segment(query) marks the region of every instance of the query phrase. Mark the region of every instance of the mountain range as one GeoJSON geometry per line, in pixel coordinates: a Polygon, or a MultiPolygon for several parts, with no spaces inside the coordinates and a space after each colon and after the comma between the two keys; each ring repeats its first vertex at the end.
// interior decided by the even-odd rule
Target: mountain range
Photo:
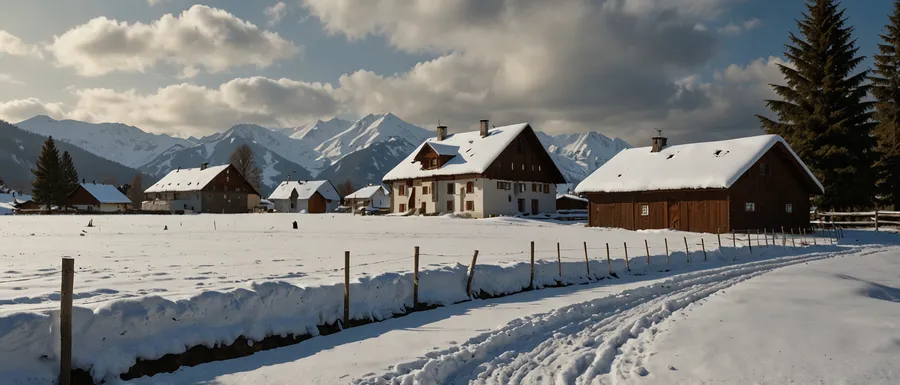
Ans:
{"type": "MultiPolygon", "coordinates": [[[[19,128],[41,136],[52,136],[60,142],[76,147],[105,160],[117,163],[133,175],[138,172],[146,174],[151,180],[160,178],[173,169],[198,167],[200,163],[221,164],[227,163],[233,150],[245,143],[252,148],[263,178],[263,195],[267,195],[282,180],[328,179],[337,184],[349,179],[357,186],[380,182],[383,175],[397,164],[426,139],[433,136],[433,132],[406,122],[393,113],[367,115],[355,121],[338,119],[320,120],[299,126],[273,129],[251,124],[238,124],[224,131],[200,138],[192,137],[185,139],[146,132],[136,127],[115,123],[89,123],[71,120],[55,120],[47,116],[40,115],[16,124],[19,128]]],[[[538,136],[570,183],[577,183],[618,152],[630,146],[619,138],[611,139],[596,132],[552,136],[538,131],[538,136]]],[[[0,151],[0,169],[5,169],[3,155],[0,151]]]]}

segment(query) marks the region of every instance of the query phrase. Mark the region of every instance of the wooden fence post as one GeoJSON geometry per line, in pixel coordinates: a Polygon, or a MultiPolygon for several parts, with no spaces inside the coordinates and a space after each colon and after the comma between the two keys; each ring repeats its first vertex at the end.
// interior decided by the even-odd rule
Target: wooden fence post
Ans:
{"type": "Polygon", "coordinates": [[[686,253],[686,259],[688,263],[691,263],[691,259],[689,251],[688,243],[686,237],[684,237],[684,241],[686,253]]]}
{"type": "Polygon", "coordinates": [[[530,271],[529,290],[532,290],[534,288],[535,262],[535,248],[534,241],[531,241],[530,246],[530,271]]]}
{"type": "Polygon", "coordinates": [[[704,262],[708,261],[707,260],[707,253],[705,249],[705,243],[703,238],[701,238],[701,245],[704,256],[704,262]]]}
{"type": "Polygon", "coordinates": [[[607,262],[608,268],[608,275],[612,277],[612,273],[611,262],[609,245],[607,242],[606,245],[607,262]]]}
{"type": "Polygon", "coordinates": [[[59,385],[70,385],[71,381],[72,353],[72,308],[74,276],[74,259],[65,257],[62,260],[62,275],[60,311],[60,337],[61,339],[59,385]]]}
{"type": "Polygon", "coordinates": [[[648,265],[652,262],[650,260],[650,256],[648,242],[645,238],[645,243],[646,257],[647,257],[646,261],[648,265]]]}
{"type": "Polygon", "coordinates": [[[414,289],[413,296],[414,308],[417,308],[419,304],[418,298],[419,288],[419,246],[414,246],[414,289]]]}
{"type": "Polygon", "coordinates": [[[345,275],[345,280],[344,305],[344,310],[342,328],[346,328],[349,326],[350,318],[350,255],[350,251],[345,251],[345,265],[344,269],[345,275]]]}
{"type": "Polygon", "coordinates": [[[749,229],[745,232],[747,232],[748,240],[748,244],[750,253],[752,253],[752,238],[750,237],[750,233],[749,229]]]}
{"type": "Polygon", "coordinates": [[[813,241],[813,245],[816,246],[817,246],[817,242],[816,237],[817,239],[815,232],[814,232],[809,236],[811,237],[813,241]]]}
{"type": "Polygon", "coordinates": [[[624,248],[625,257],[626,265],[626,269],[629,273],[630,271],[630,263],[628,255],[627,246],[627,242],[623,242],[624,248]]]}
{"type": "Polygon", "coordinates": [[[669,265],[670,263],[669,249],[668,248],[667,238],[664,238],[665,249],[666,255],[666,264],[669,265]]]}
{"type": "Polygon", "coordinates": [[[809,243],[806,236],[806,229],[801,227],[800,232],[802,235],[803,244],[802,245],[804,244],[808,246],[808,242],[809,243]]]}
{"type": "Polygon", "coordinates": [[[561,257],[560,244],[561,243],[557,242],[557,246],[558,262],[558,274],[561,278],[562,276],[561,257]]]}
{"type": "Polygon", "coordinates": [[[795,238],[794,230],[795,229],[791,228],[791,235],[792,247],[796,247],[794,238],[795,238]]]}
{"type": "Polygon", "coordinates": [[[878,233],[879,231],[879,211],[877,210],[875,210],[875,232],[878,233]]]}
{"type": "Polygon", "coordinates": [[[721,229],[717,228],[717,236],[719,252],[721,253],[722,249],[722,245],[721,238],[720,230],[721,229]]]}
{"type": "Polygon", "coordinates": [[[732,236],[733,244],[733,248],[736,249],[736,236],[735,231],[736,230],[732,229],[732,236]]]}
{"type": "Polygon", "coordinates": [[[782,234],[782,246],[785,247],[786,247],[786,234],[783,226],[781,226],[782,234]]]}
{"type": "Polygon", "coordinates": [[[761,247],[761,245],[759,241],[759,236],[758,238],[759,233],[758,229],[755,229],[755,233],[757,242],[757,246],[760,247],[761,247]]]}
{"type": "Polygon", "coordinates": [[[467,282],[466,291],[467,297],[471,298],[471,288],[474,275],[474,272],[479,252],[478,250],[475,250],[469,271],[467,282]]]}
{"type": "Polygon", "coordinates": [[[765,244],[767,248],[769,245],[769,241],[768,237],[767,228],[764,228],[764,234],[765,244]]]}
{"type": "Polygon", "coordinates": [[[586,268],[587,275],[589,278],[590,274],[590,267],[588,255],[588,250],[586,242],[584,242],[584,254],[585,256],[586,268]]]}

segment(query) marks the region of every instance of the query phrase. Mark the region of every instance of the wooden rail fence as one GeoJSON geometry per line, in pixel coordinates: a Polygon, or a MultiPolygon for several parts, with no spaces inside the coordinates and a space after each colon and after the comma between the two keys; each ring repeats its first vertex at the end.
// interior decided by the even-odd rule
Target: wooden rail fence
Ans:
{"type": "Polygon", "coordinates": [[[877,233],[881,227],[886,226],[900,227],[900,211],[888,211],[874,210],[876,211],[854,212],[819,212],[815,211],[811,212],[811,225],[819,227],[865,227],[874,226],[877,233]]]}

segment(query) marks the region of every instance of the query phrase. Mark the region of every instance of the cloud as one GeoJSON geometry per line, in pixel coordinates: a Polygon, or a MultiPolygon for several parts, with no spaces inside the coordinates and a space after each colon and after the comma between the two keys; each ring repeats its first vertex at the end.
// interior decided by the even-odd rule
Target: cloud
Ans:
{"type": "Polygon", "coordinates": [[[16,123],[30,118],[37,115],[47,115],[56,118],[64,118],[66,115],[63,103],[46,103],[36,98],[27,98],[29,99],[14,100],[6,102],[0,102],[0,119],[10,122],[16,123]]]}
{"type": "Polygon", "coordinates": [[[4,54],[12,56],[28,56],[41,57],[40,50],[36,46],[25,43],[19,38],[3,30],[0,30],[0,54],[4,54]]]}
{"type": "Polygon", "coordinates": [[[15,85],[25,85],[25,83],[21,81],[18,80],[12,76],[8,74],[2,73],[0,73],[0,83],[5,83],[15,85]]]}
{"type": "Polygon", "coordinates": [[[169,1],[171,0],[147,0],[148,5],[153,6],[158,5],[169,1]]]}
{"type": "Polygon", "coordinates": [[[754,18],[743,22],[739,24],[730,23],[718,29],[718,33],[729,36],[735,36],[740,34],[744,32],[752,30],[758,27],[761,23],[760,19],[754,18]]]}
{"type": "Polygon", "coordinates": [[[268,25],[271,26],[277,25],[284,17],[287,13],[287,6],[284,2],[280,1],[275,4],[264,9],[264,13],[268,20],[268,25]]]}
{"type": "Polygon", "coordinates": [[[161,62],[181,68],[182,76],[195,75],[200,69],[213,73],[244,65],[254,65],[261,68],[269,66],[275,61],[293,56],[299,52],[300,48],[276,33],[261,29],[223,10],[200,5],[195,5],[178,15],[167,14],[149,24],[122,22],[101,17],[93,19],[85,24],[77,26],[54,38],[47,48],[53,55],[58,66],[74,68],[81,76],[100,76],[114,71],[143,72],[161,62]]]}

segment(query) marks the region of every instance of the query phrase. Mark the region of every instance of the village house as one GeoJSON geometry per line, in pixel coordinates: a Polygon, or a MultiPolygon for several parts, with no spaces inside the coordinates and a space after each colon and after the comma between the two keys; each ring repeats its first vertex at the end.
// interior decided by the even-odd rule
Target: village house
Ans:
{"type": "Polygon", "coordinates": [[[125,212],[132,204],[131,200],[120,191],[116,186],[104,184],[86,183],[82,183],[73,191],[68,195],[65,201],[65,206],[80,212],[97,212],[106,213],[125,212]]]}
{"type": "Polygon", "coordinates": [[[391,201],[389,192],[383,185],[371,185],[362,188],[344,197],[344,204],[350,207],[353,211],[362,210],[369,211],[390,210],[391,201]]]}
{"type": "Polygon", "coordinates": [[[482,120],[479,131],[451,134],[447,135],[447,126],[437,126],[437,137],[428,139],[384,177],[383,181],[390,186],[392,212],[425,214],[459,212],[474,217],[487,217],[501,215],[534,214],[555,211],[556,184],[565,183],[564,177],[528,123],[490,128],[488,120],[482,120]]]}
{"type": "Polygon", "coordinates": [[[708,233],[749,230],[807,228],[809,224],[809,196],[824,194],[823,186],[786,142],[778,135],[765,135],[720,141],[667,146],[667,138],[660,136],[653,138],[652,146],[623,150],[577,186],[576,193],[585,194],[589,200],[589,225],[596,227],[616,227],[634,230],[643,229],[670,229],[708,233]]]}
{"type": "Polygon", "coordinates": [[[298,213],[302,212],[315,214],[320,213],[331,212],[338,208],[341,199],[335,188],[330,181],[285,181],[280,184],[267,199],[273,204],[275,212],[283,212],[298,213]]]}
{"type": "Polygon", "coordinates": [[[18,193],[10,189],[7,189],[0,183],[0,215],[11,215],[15,212],[25,209],[39,209],[39,206],[33,202],[31,196],[18,193]]]}
{"type": "Polygon", "coordinates": [[[557,210],[588,210],[588,199],[569,193],[565,194],[557,195],[556,202],[556,206],[557,210]]]}
{"type": "Polygon", "coordinates": [[[198,168],[173,170],[158,182],[145,190],[145,200],[142,204],[142,209],[148,211],[164,211],[176,213],[190,212],[201,213],[245,213],[250,211],[250,205],[258,202],[259,192],[231,165],[225,165],[209,167],[204,163],[198,168]]]}

